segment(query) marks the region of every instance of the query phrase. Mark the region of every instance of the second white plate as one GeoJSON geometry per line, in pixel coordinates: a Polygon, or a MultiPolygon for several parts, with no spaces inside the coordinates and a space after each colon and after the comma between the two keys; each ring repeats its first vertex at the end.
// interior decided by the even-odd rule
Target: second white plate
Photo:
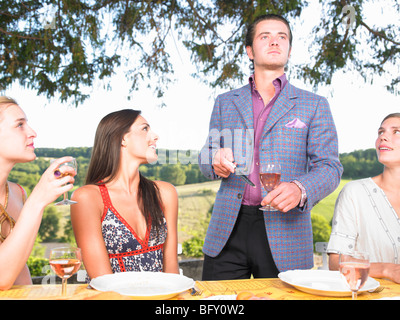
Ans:
{"type": "MultiPolygon", "coordinates": [[[[292,270],[279,273],[278,276],[282,281],[296,288],[301,291],[312,294],[325,296],[340,297],[351,296],[351,292],[346,284],[339,271],[317,270],[292,270]]],[[[369,277],[363,287],[359,291],[359,293],[375,290],[381,284],[373,278],[369,277]]]]}

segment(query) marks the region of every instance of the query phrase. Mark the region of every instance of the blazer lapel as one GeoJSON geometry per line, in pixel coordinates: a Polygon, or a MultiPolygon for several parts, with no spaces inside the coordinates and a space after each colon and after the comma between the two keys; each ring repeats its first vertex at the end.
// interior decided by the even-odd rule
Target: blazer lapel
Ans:
{"type": "Polygon", "coordinates": [[[233,102],[237,108],[245,123],[247,129],[253,129],[254,125],[253,124],[253,117],[252,98],[251,94],[250,85],[246,85],[238,90],[238,91],[234,93],[235,98],[234,96],[233,102]]]}
{"type": "Polygon", "coordinates": [[[262,136],[263,137],[270,131],[280,118],[281,118],[291,109],[295,106],[295,99],[297,98],[297,94],[294,86],[293,86],[288,82],[276,101],[273,106],[267,120],[263,131],[262,136]]]}

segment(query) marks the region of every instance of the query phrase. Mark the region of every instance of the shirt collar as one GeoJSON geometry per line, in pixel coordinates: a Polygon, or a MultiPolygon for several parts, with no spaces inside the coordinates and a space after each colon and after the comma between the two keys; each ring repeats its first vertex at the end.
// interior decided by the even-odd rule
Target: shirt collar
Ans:
{"type": "MultiPolygon", "coordinates": [[[[273,84],[275,87],[275,88],[279,89],[279,91],[283,90],[283,89],[288,81],[287,80],[286,75],[284,72],[280,77],[276,78],[273,82],[273,84]]],[[[249,77],[249,83],[251,87],[252,91],[253,91],[257,90],[256,85],[254,79],[254,74],[249,77]]]]}

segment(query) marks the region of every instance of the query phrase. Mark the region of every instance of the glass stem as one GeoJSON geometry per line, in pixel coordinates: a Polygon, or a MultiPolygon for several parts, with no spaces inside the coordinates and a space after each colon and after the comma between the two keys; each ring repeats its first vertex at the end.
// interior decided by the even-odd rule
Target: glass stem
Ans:
{"type": "Polygon", "coordinates": [[[62,278],[62,295],[65,296],[67,292],[67,278],[62,278]]]}
{"type": "Polygon", "coordinates": [[[357,300],[357,291],[352,291],[352,300],[357,300]]]}
{"type": "MultiPolygon", "coordinates": [[[[271,211],[271,206],[268,204],[265,205],[266,211],[271,211]]],[[[269,190],[266,194],[268,195],[270,191],[269,190]]]]}

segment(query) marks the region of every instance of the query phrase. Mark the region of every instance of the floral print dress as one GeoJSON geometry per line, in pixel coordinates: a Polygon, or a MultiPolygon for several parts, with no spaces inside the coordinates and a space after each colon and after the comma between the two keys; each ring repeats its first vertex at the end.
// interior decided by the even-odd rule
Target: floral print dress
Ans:
{"type": "Polygon", "coordinates": [[[114,273],[130,271],[140,271],[163,272],[163,246],[166,239],[167,229],[165,218],[163,223],[159,229],[159,234],[157,234],[156,228],[151,226],[151,220],[147,228],[146,235],[144,239],[139,238],[136,233],[117,211],[113,206],[106,185],[99,185],[104,205],[104,212],[102,218],[102,234],[109,256],[112,269],[114,273]]]}

